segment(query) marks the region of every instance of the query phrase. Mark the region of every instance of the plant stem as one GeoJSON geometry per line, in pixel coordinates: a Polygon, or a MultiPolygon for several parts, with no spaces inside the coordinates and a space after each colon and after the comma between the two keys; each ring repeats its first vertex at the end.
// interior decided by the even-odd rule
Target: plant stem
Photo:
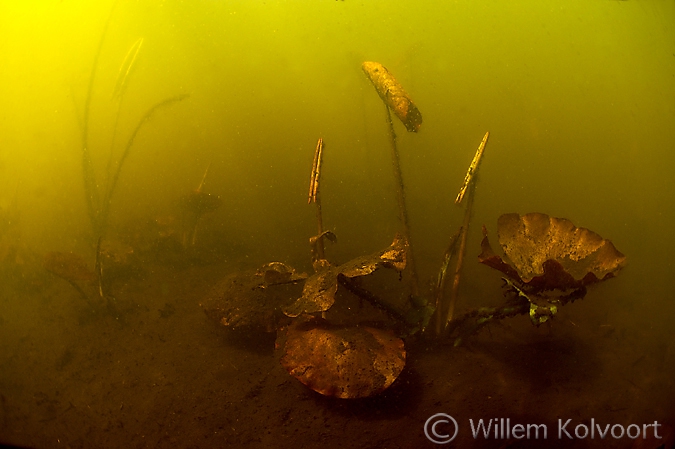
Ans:
{"type": "Polygon", "coordinates": [[[112,7],[104,26],[93,62],[91,73],[89,78],[85,100],[82,129],[82,156],[83,178],[87,207],[94,235],[99,235],[101,226],[100,219],[100,212],[99,193],[90,152],[89,147],[89,136],[90,114],[94,82],[104,41],[110,24],[117,2],[116,0],[112,7]]]}
{"type": "Polygon", "coordinates": [[[454,204],[460,204],[466,193],[467,195],[467,202],[462,226],[460,229],[460,245],[453,279],[453,283],[447,310],[446,324],[446,328],[453,318],[458,296],[461,275],[461,271],[466,250],[466,245],[471,216],[475,193],[475,186],[477,182],[477,173],[482,156],[490,133],[486,132],[471,162],[466,174],[464,181],[454,204]]]}
{"type": "Polygon", "coordinates": [[[438,275],[435,291],[435,317],[436,315],[435,329],[436,337],[440,336],[444,327],[443,322],[444,298],[444,294],[448,278],[447,273],[450,263],[456,252],[457,248],[457,244],[462,228],[460,228],[451,238],[450,243],[446,250],[441,268],[438,275]]]}
{"type": "Polygon", "coordinates": [[[320,194],[320,178],[324,144],[322,138],[319,138],[317,142],[313,163],[311,175],[308,201],[309,203],[314,202],[316,206],[317,234],[317,240],[315,243],[315,257],[317,260],[321,260],[325,259],[325,247],[323,239],[324,234],[320,194]]]}
{"type": "Polygon", "coordinates": [[[453,277],[453,282],[448,303],[448,307],[446,319],[446,326],[453,318],[458,296],[461,275],[461,271],[466,250],[466,245],[475,191],[475,181],[468,187],[467,202],[462,226],[460,230],[458,255],[453,277]]]}
{"type": "Polygon", "coordinates": [[[105,195],[101,210],[100,231],[102,233],[107,223],[111,200],[116,188],[121,171],[128,156],[138,133],[142,127],[152,116],[157,110],[176,102],[181,101],[189,96],[188,94],[183,94],[163,100],[151,107],[140,120],[131,135],[128,141],[124,151],[117,164],[117,166],[105,195]]]}
{"type": "Polygon", "coordinates": [[[400,167],[400,159],[397,147],[396,136],[390,111],[389,106],[385,105],[387,117],[390,141],[392,163],[394,172],[399,218],[401,222],[403,230],[403,234],[406,240],[407,252],[407,263],[410,270],[410,275],[411,293],[413,297],[418,297],[419,293],[419,281],[412,247],[408,217],[405,199],[404,186],[401,168],[400,167]]]}

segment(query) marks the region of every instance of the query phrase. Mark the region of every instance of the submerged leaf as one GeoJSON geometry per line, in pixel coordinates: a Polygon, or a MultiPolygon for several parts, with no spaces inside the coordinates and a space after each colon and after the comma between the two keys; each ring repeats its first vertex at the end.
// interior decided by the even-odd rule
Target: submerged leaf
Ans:
{"type": "Polygon", "coordinates": [[[329,309],[334,303],[338,285],[338,276],[342,275],[349,278],[369,275],[381,266],[395,269],[401,271],[405,268],[407,243],[404,239],[397,235],[391,245],[386,249],[374,254],[353,259],[337,267],[327,264],[314,264],[318,271],[307,279],[304,287],[302,296],[294,303],[284,309],[284,313],[290,317],[296,317],[303,313],[312,313],[323,312],[329,309]]]}
{"type": "Polygon", "coordinates": [[[407,255],[408,243],[402,235],[397,234],[394,239],[390,247],[381,252],[379,256],[382,265],[388,268],[392,268],[398,271],[402,271],[405,269],[407,262],[407,255]]]}
{"type": "Polygon", "coordinates": [[[305,273],[298,273],[291,267],[279,262],[273,262],[265,265],[258,270],[239,272],[229,276],[216,285],[200,304],[207,315],[217,322],[229,328],[256,328],[271,332],[276,330],[278,321],[283,317],[281,311],[282,307],[288,305],[298,293],[299,287],[293,284],[307,277],[305,273]],[[275,288],[268,288],[273,286],[280,286],[275,288]]]}
{"type": "Polygon", "coordinates": [[[301,297],[292,304],[284,309],[284,313],[290,317],[296,317],[303,313],[311,313],[322,312],[329,309],[333,305],[338,286],[338,282],[337,278],[340,273],[339,267],[330,266],[309,277],[305,283],[301,297]]]}
{"type": "Polygon", "coordinates": [[[297,273],[295,269],[281,262],[271,262],[262,266],[256,273],[259,276],[263,276],[264,283],[260,285],[266,286],[290,283],[302,280],[307,278],[306,273],[297,273]]]}
{"type": "Polygon", "coordinates": [[[555,289],[564,290],[579,288],[615,276],[626,263],[626,257],[613,246],[612,242],[585,228],[578,228],[566,219],[552,217],[539,213],[532,213],[521,216],[515,213],[501,215],[498,221],[498,231],[499,243],[511,264],[506,262],[492,250],[485,229],[479,261],[506,274],[510,278],[525,284],[533,291],[551,290],[555,289]]]}
{"type": "Polygon", "coordinates": [[[388,388],[397,378],[405,366],[406,354],[403,341],[390,331],[364,326],[351,327],[333,326],[322,320],[311,319],[307,321],[300,319],[293,325],[281,332],[277,342],[277,349],[282,352],[280,362],[289,373],[309,388],[323,395],[341,398],[361,398],[373,396],[388,388]]]}

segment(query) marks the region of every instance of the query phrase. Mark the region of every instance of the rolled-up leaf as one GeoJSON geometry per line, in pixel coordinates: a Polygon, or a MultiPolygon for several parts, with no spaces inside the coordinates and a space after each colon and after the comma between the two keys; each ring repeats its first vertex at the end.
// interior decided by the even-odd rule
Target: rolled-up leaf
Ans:
{"type": "Polygon", "coordinates": [[[402,122],[409,132],[417,132],[422,123],[422,118],[421,114],[409,96],[393,76],[381,63],[367,61],[362,64],[363,70],[375,87],[379,95],[385,103],[396,115],[402,122]]]}

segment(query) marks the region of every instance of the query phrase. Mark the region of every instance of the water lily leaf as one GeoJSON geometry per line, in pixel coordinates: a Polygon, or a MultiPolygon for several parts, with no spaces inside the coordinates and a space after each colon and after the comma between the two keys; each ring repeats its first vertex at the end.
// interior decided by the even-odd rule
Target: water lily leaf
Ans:
{"type": "Polygon", "coordinates": [[[296,283],[308,277],[305,273],[298,273],[291,267],[280,262],[271,262],[258,269],[234,273],[221,280],[200,303],[205,313],[215,321],[231,329],[240,328],[249,328],[262,329],[267,332],[275,331],[279,320],[284,317],[281,311],[283,307],[292,303],[298,293],[299,287],[296,283]]]}
{"type": "Polygon", "coordinates": [[[312,313],[321,312],[327,310],[333,305],[338,286],[337,276],[340,274],[339,267],[329,266],[309,277],[305,283],[303,290],[302,296],[292,304],[284,309],[284,313],[290,317],[296,317],[303,313],[312,313]]]}
{"type": "Polygon", "coordinates": [[[619,252],[610,241],[587,229],[574,226],[572,222],[566,219],[552,217],[539,213],[532,213],[521,216],[515,213],[501,215],[498,221],[498,231],[499,243],[506,256],[507,262],[492,250],[484,227],[484,237],[479,261],[502,272],[512,279],[526,285],[532,291],[576,289],[615,276],[626,263],[626,256],[619,252]]]}
{"type": "Polygon", "coordinates": [[[379,256],[382,265],[389,268],[393,268],[398,271],[402,271],[405,269],[407,262],[407,255],[408,243],[402,235],[397,234],[389,248],[385,249],[379,256]]]}
{"type": "Polygon", "coordinates": [[[340,266],[340,273],[347,277],[353,277],[369,275],[381,266],[395,269],[402,272],[406,265],[406,241],[399,235],[397,235],[391,245],[386,249],[377,253],[367,256],[358,257],[340,266]]]}
{"type": "Polygon", "coordinates": [[[309,388],[323,395],[341,398],[361,398],[373,396],[388,388],[397,378],[405,366],[406,354],[403,341],[391,331],[364,326],[339,326],[331,325],[322,319],[298,319],[294,324],[280,332],[276,346],[281,355],[280,362],[289,373],[309,388]]]}
{"type": "Polygon", "coordinates": [[[291,267],[281,262],[271,262],[262,266],[256,273],[258,276],[262,276],[263,282],[260,284],[262,288],[273,285],[296,282],[307,278],[307,273],[299,273],[291,267]]]}
{"type": "Polygon", "coordinates": [[[377,253],[367,256],[358,257],[336,267],[327,263],[314,265],[318,272],[308,278],[303,289],[303,294],[297,301],[284,309],[284,313],[290,317],[296,317],[303,313],[312,313],[323,312],[329,309],[334,303],[338,285],[338,276],[342,275],[350,278],[369,275],[381,266],[395,269],[400,271],[405,268],[407,243],[403,238],[397,235],[389,247],[377,253]]]}

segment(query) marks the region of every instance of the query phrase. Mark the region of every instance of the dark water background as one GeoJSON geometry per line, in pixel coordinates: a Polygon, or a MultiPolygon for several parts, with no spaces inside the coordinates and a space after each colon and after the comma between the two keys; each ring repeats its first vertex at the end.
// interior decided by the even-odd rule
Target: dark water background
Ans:
{"type": "MultiPolygon", "coordinates": [[[[205,225],[220,236],[234,253],[220,256],[252,267],[276,259],[310,270],[307,238],[314,230],[314,211],[305,201],[315,140],[321,136],[326,143],[322,185],[324,224],[338,235],[339,243],[329,249],[329,259],[339,262],[386,247],[399,227],[383,105],[359,66],[365,60],[380,61],[397,77],[421,110],[424,122],[418,134],[406,133],[401,123],[395,123],[407,196],[414,248],[423,282],[433,279],[447,242],[461,222],[462,212],[453,203],[467,166],[485,131],[491,132],[480,174],[461,299],[465,305],[479,306],[499,295],[499,276],[474,261],[479,251],[480,223],[495,231],[498,216],[508,212],[544,212],[596,231],[628,256],[628,265],[618,278],[593,289],[585,301],[596,301],[606,317],[631,315],[628,328],[650,330],[646,347],[672,341],[673,295],[671,283],[675,242],[675,1],[447,1],[404,2],[350,0],[276,1],[196,1],[120,2],[113,7],[109,2],[37,1],[0,3],[0,206],[6,226],[1,246],[18,245],[39,256],[49,251],[73,251],[93,258],[93,237],[84,202],[81,157],[81,130],[89,76],[107,18],[111,17],[94,80],[90,121],[90,146],[99,183],[104,181],[117,104],[111,97],[124,55],[139,37],[145,38],[122,99],[113,157],[118,159],[130,134],[147,109],[165,98],[187,93],[190,97],[158,112],[142,127],[122,171],[113,200],[108,233],[113,237],[138,223],[178,214],[181,198],[196,187],[211,163],[204,190],[221,196],[222,204],[205,225]]],[[[0,314],[15,329],[30,327],[31,315],[21,314],[22,296],[5,296],[0,314]]]]}

